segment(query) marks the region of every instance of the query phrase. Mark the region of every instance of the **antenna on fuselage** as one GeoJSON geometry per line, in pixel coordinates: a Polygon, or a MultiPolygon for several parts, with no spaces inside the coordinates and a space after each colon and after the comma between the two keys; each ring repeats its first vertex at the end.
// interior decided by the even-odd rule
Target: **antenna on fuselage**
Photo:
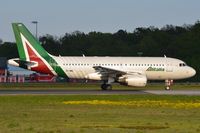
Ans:
{"type": "Polygon", "coordinates": [[[86,57],[84,56],[86,55],[82,54],[83,57],[86,57]]]}
{"type": "Polygon", "coordinates": [[[164,59],[165,58],[168,56],[164,55],[164,59]]]}

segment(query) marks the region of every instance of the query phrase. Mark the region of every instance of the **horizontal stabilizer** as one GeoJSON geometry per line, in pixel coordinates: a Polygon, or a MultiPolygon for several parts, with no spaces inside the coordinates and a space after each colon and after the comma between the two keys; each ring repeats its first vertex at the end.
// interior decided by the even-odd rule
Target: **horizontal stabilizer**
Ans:
{"type": "Polygon", "coordinates": [[[19,66],[23,68],[27,68],[26,69],[31,67],[35,67],[39,64],[37,62],[29,61],[20,60],[19,58],[14,58],[16,59],[10,59],[8,60],[8,64],[15,66],[19,66]]]}

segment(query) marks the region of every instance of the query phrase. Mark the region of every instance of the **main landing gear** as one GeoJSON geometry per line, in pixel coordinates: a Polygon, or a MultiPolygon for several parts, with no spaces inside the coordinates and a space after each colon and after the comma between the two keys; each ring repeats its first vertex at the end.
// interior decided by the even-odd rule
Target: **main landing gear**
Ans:
{"type": "Polygon", "coordinates": [[[101,85],[102,90],[112,90],[112,85],[110,84],[105,84],[105,83],[101,85]]]}
{"type": "Polygon", "coordinates": [[[170,90],[171,88],[170,89],[171,85],[173,85],[173,80],[165,80],[165,90],[170,90]]]}
{"type": "Polygon", "coordinates": [[[110,77],[109,76],[107,81],[106,79],[103,84],[101,86],[102,90],[112,90],[112,86],[111,83],[113,83],[115,81],[114,78],[110,77]]]}

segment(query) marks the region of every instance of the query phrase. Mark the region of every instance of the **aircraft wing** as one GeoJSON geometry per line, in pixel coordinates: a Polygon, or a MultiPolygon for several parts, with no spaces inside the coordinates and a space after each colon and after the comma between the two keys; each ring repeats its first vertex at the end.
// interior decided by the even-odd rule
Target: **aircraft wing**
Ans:
{"type": "Polygon", "coordinates": [[[124,75],[144,75],[144,73],[143,72],[139,72],[135,71],[136,72],[131,71],[127,71],[119,70],[111,68],[104,67],[100,66],[94,66],[93,68],[98,72],[105,75],[116,75],[116,77],[118,77],[124,75]]]}

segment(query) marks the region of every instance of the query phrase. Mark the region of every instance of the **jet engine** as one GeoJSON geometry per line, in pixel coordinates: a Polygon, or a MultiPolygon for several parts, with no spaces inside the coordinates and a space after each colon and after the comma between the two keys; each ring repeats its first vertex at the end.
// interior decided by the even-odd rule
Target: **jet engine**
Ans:
{"type": "Polygon", "coordinates": [[[141,76],[136,75],[138,76],[132,75],[128,76],[127,76],[120,79],[119,80],[120,83],[125,85],[137,87],[142,87],[146,86],[147,82],[147,79],[145,75],[139,75],[141,76]]]}
{"type": "Polygon", "coordinates": [[[85,77],[86,79],[97,80],[103,80],[105,78],[102,74],[98,73],[92,73],[90,74],[89,74],[85,77]]]}

